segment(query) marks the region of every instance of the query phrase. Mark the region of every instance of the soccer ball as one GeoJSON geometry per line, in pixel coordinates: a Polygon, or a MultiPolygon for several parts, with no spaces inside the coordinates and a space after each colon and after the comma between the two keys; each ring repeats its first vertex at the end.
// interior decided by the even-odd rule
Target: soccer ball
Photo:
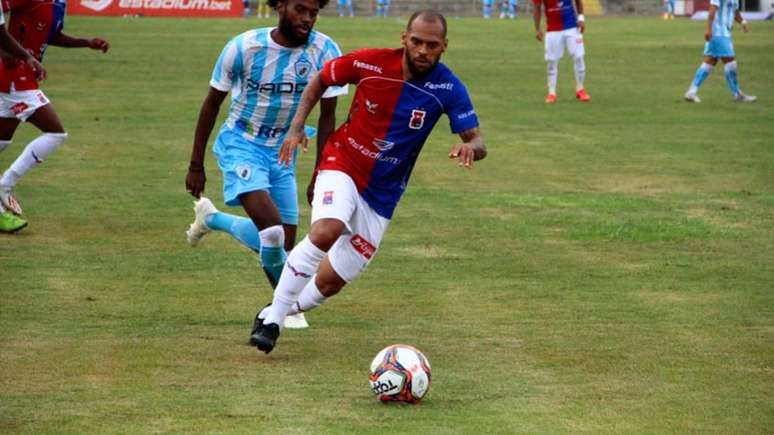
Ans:
{"type": "Polygon", "coordinates": [[[395,344],[387,347],[380,351],[373,360],[370,367],[370,383],[372,390],[380,401],[395,401],[411,403],[417,403],[427,394],[431,381],[431,369],[427,358],[418,350],[412,346],[401,344],[395,344]]]}

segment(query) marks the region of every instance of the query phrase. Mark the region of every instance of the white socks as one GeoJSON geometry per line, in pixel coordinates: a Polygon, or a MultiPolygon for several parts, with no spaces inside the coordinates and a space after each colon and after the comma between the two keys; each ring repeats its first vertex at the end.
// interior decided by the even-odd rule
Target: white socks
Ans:
{"type": "Polygon", "coordinates": [[[0,180],[0,185],[7,186],[15,186],[19,179],[31,169],[43,162],[53,151],[63,144],[67,137],[67,133],[45,133],[40,136],[28,144],[23,151],[4,174],[0,180]]]}
{"type": "Polygon", "coordinates": [[[556,95],[556,89],[558,74],[558,61],[548,60],[547,63],[547,74],[548,90],[549,94],[556,95]]]}
{"type": "Polygon", "coordinates": [[[307,236],[293,249],[288,257],[278,284],[275,290],[272,304],[264,323],[274,323],[278,325],[283,325],[286,316],[298,299],[300,294],[317,270],[326,253],[315,246],[307,236]]]}
{"type": "MultiPolygon", "coordinates": [[[[297,301],[290,308],[287,313],[288,316],[310,311],[318,307],[328,299],[318,289],[315,282],[316,274],[303,289],[297,301]]],[[[271,306],[268,306],[263,309],[259,315],[260,318],[265,320],[269,314],[271,306]]]]}
{"type": "Polygon", "coordinates": [[[266,228],[258,233],[260,241],[262,247],[283,247],[284,243],[284,230],[282,225],[277,225],[266,228]]]}
{"type": "Polygon", "coordinates": [[[583,56],[578,56],[574,58],[574,69],[576,81],[576,92],[581,90],[584,88],[585,72],[585,64],[583,56]]]}

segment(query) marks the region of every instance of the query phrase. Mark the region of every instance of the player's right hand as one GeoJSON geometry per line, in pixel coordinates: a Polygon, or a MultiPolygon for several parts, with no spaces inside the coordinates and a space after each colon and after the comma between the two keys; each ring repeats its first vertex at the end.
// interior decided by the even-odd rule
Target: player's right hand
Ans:
{"type": "Polygon", "coordinates": [[[712,31],[711,29],[706,31],[704,36],[706,41],[710,41],[712,37],[712,31]]]}
{"type": "Polygon", "coordinates": [[[308,138],[304,132],[303,125],[301,129],[293,128],[291,127],[290,131],[286,134],[285,138],[279,152],[279,164],[288,167],[292,164],[296,148],[300,144],[304,153],[308,150],[308,138]]]}
{"type": "Polygon", "coordinates": [[[542,31],[541,30],[537,30],[535,36],[537,40],[538,41],[542,42],[544,36],[542,31]]]}
{"type": "Polygon", "coordinates": [[[203,167],[199,172],[199,170],[193,171],[189,169],[186,178],[186,188],[189,194],[193,196],[198,199],[204,191],[206,180],[206,175],[203,167]]]}
{"type": "Polygon", "coordinates": [[[27,60],[28,65],[33,68],[36,74],[36,77],[38,81],[46,80],[47,76],[47,71],[38,60],[31,56],[27,60]]]}

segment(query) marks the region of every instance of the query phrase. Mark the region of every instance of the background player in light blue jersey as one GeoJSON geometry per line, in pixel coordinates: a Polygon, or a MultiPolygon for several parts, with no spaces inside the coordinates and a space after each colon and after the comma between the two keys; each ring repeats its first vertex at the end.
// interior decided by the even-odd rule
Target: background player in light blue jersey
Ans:
{"type": "Polygon", "coordinates": [[[674,19],[675,9],[675,0],[664,0],[664,8],[663,19],[666,20],[672,20],[674,19]]]}
{"type": "Polygon", "coordinates": [[[507,18],[511,19],[515,19],[516,17],[517,0],[503,0],[500,4],[500,13],[499,18],[502,19],[507,18]]]}
{"type": "Polygon", "coordinates": [[[740,13],[738,0],[711,0],[709,10],[707,26],[705,33],[706,44],[704,50],[704,60],[695,73],[695,77],[684,97],[687,102],[699,103],[698,90],[701,85],[709,75],[720,58],[725,64],[725,77],[735,101],[742,102],[753,102],[758,99],[754,96],[745,95],[739,87],[737,77],[737,67],[731,34],[734,21],[739,22],[745,33],[749,31],[747,23],[740,13]]]}
{"type": "Polygon", "coordinates": [[[484,18],[488,19],[491,18],[492,12],[493,10],[494,0],[483,0],[483,9],[482,13],[484,18]]]}
{"type": "MultiPolygon", "coordinates": [[[[209,90],[200,110],[186,182],[187,191],[197,198],[194,209],[196,217],[187,234],[189,243],[195,247],[204,235],[214,230],[227,232],[241,243],[259,254],[263,268],[272,286],[276,285],[286,259],[286,253],[295,243],[298,214],[297,189],[293,165],[287,168],[278,164],[278,151],[294,115],[304,88],[328,60],[341,55],[340,49],[328,36],[311,30],[321,9],[329,0],[270,0],[269,5],[276,10],[279,17],[279,27],[252,30],[237,36],[227,43],[214,68],[209,90]],[[216,139],[213,149],[224,178],[224,200],[226,205],[243,207],[250,219],[219,212],[208,198],[201,197],[205,187],[204,155],[209,136],[214,126],[220,106],[229,92],[233,95],[230,113],[216,139]]],[[[318,124],[318,140],[324,143],[335,128],[336,96],[346,93],[347,88],[336,88],[325,94],[318,124]]],[[[300,325],[287,326],[306,327],[305,320],[296,318],[300,325]]]]}
{"type": "Polygon", "coordinates": [[[376,0],[376,16],[379,17],[385,17],[389,16],[389,14],[390,0],[376,0]]]}
{"type": "Polygon", "coordinates": [[[354,17],[353,7],[352,0],[337,0],[337,10],[340,17],[348,16],[350,17],[354,17]]]}

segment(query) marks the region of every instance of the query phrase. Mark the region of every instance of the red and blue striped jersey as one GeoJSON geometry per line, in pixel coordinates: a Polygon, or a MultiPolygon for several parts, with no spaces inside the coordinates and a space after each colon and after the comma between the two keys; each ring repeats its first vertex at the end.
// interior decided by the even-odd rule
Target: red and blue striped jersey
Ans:
{"type": "Polygon", "coordinates": [[[418,156],[433,127],[444,113],[448,115],[452,133],[460,133],[478,126],[478,119],[464,84],[441,62],[426,76],[408,81],[403,80],[402,65],[404,49],[364,49],[330,60],[322,69],[320,76],[326,86],[353,84],[357,86],[347,120],[331,136],[324,147],[317,170],[337,170],[347,173],[354,181],[361,196],[380,216],[390,219],[405,189],[418,156]]]}
{"type": "Polygon", "coordinates": [[[541,3],[544,5],[547,24],[547,31],[560,31],[572,28],[577,27],[577,16],[572,1],[574,0],[532,0],[536,7],[540,7],[541,3]]]}
{"type": "MultiPolygon", "coordinates": [[[[51,39],[63,30],[66,2],[62,0],[3,0],[4,9],[10,12],[10,18],[8,22],[8,31],[19,43],[26,50],[40,62],[51,39]]],[[[3,65],[0,69],[0,91],[7,93],[12,84],[17,91],[37,89],[38,87],[35,72],[27,63],[4,57],[3,65]]]]}

